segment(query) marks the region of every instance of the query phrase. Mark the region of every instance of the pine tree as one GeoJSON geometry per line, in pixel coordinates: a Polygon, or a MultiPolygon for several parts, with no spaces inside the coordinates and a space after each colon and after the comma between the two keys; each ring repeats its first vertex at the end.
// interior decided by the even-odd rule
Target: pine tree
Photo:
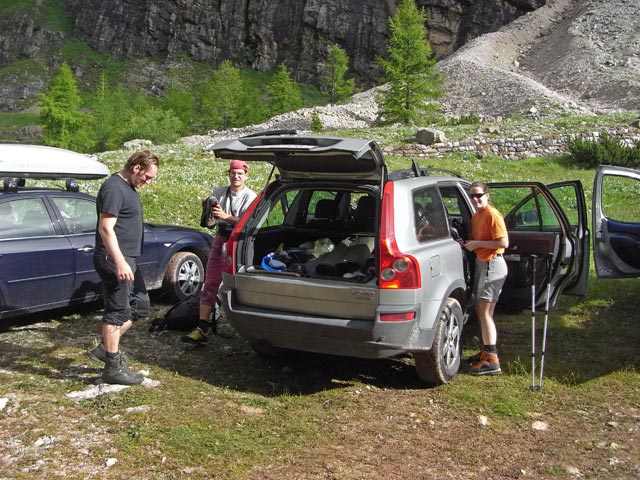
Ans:
{"type": "Polygon", "coordinates": [[[323,89],[329,94],[331,103],[335,104],[353,95],[356,90],[354,78],[349,79],[345,78],[348,68],[349,56],[339,45],[335,44],[330,49],[324,68],[326,73],[322,78],[323,89]]]}
{"type": "Polygon", "coordinates": [[[279,68],[272,78],[267,87],[267,91],[269,95],[268,108],[268,115],[273,116],[298,109],[302,107],[303,103],[301,90],[299,86],[291,77],[288,70],[284,64],[280,64],[279,68]]]}
{"type": "Polygon", "coordinates": [[[239,69],[232,64],[229,60],[225,60],[216,68],[210,81],[205,84],[202,102],[202,107],[206,116],[209,120],[209,125],[214,129],[226,129],[242,125],[243,117],[243,112],[242,107],[245,102],[245,90],[244,82],[239,69]]]}
{"type": "Polygon", "coordinates": [[[396,13],[389,21],[390,37],[388,47],[388,59],[378,58],[384,74],[382,80],[388,84],[388,88],[380,93],[377,99],[380,106],[381,116],[385,123],[399,122],[403,124],[410,124],[424,120],[430,114],[434,114],[438,108],[436,104],[430,104],[429,100],[442,97],[444,93],[442,88],[444,81],[436,66],[436,60],[432,58],[432,53],[425,26],[426,15],[416,7],[414,0],[402,0],[396,13]]]}
{"type": "Polygon", "coordinates": [[[319,115],[316,109],[314,107],[314,109],[311,116],[310,129],[313,133],[321,133],[324,128],[324,127],[321,120],[319,115]]]}
{"type": "Polygon", "coordinates": [[[41,104],[39,118],[44,128],[43,141],[46,145],[83,151],[89,148],[90,142],[86,130],[87,121],[80,109],[80,96],[76,80],[68,64],[63,63],[52,80],[46,91],[39,96],[41,104]]]}

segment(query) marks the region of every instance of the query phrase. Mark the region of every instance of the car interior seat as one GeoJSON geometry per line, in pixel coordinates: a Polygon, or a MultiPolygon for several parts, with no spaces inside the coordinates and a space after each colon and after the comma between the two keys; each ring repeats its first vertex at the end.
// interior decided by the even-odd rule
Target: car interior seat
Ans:
{"type": "Polygon", "coordinates": [[[317,203],[315,208],[314,217],[308,224],[311,228],[325,228],[333,225],[336,220],[338,213],[338,206],[334,200],[328,199],[320,199],[317,203]]]}
{"type": "Polygon", "coordinates": [[[358,231],[364,231],[371,232],[375,231],[374,225],[375,211],[375,199],[369,195],[365,195],[360,198],[357,203],[355,215],[355,224],[358,231]]]}

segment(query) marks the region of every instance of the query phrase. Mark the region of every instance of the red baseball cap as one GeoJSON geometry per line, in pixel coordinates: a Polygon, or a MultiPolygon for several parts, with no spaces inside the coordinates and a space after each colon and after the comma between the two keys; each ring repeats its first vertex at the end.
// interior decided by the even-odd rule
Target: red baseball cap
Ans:
{"type": "Polygon", "coordinates": [[[248,172],[248,167],[247,163],[241,160],[236,159],[231,161],[229,167],[229,171],[237,169],[242,169],[246,172],[248,172]]]}

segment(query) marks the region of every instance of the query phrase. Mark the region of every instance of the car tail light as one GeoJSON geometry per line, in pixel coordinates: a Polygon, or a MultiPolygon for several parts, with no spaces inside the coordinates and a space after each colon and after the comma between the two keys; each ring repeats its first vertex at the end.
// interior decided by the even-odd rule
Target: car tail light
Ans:
{"type": "Polygon", "coordinates": [[[223,246],[222,251],[222,269],[224,273],[235,274],[235,256],[237,245],[237,239],[248,218],[252,214],[263,195],[261,192],[257,196],[240,218],[238,222],[234,227],[227,241],[223,246]]]}
{"type": "Polygon", "coordinates": [[[384,189],[382,203],[380,237],[380,260],[379,283],[381,289],[417,289],[421,287],[421,277],[419,264],[415,257],[402,253],[399,249],[395,238],[394,215],[394,187],[393,182],[387,182],[384,189]]]}
{"type": "Polygon", "coordinates": [[[400,313],[384,313],[380,314],[380,322],[394,322],[411,321],[416,318],[416,311],[400,313]]]}

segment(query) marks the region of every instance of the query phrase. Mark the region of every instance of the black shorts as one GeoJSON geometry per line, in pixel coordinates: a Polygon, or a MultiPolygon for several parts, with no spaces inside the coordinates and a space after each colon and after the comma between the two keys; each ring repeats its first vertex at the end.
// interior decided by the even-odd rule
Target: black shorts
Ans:
{"type": "Polygon", "coordinates": [[[94,266],[101,279],[104,305],[104,312],[103,321],[109,324],[121,326],[129,320],[135,321],[148,316],[150,309],[150,301],[142,273],[138,268],[134,257],[124,257],[134,273],[134,281],[122,281],[117,278],[115,264],[109,255],[94,255],[93,260],[94,266]]]}

